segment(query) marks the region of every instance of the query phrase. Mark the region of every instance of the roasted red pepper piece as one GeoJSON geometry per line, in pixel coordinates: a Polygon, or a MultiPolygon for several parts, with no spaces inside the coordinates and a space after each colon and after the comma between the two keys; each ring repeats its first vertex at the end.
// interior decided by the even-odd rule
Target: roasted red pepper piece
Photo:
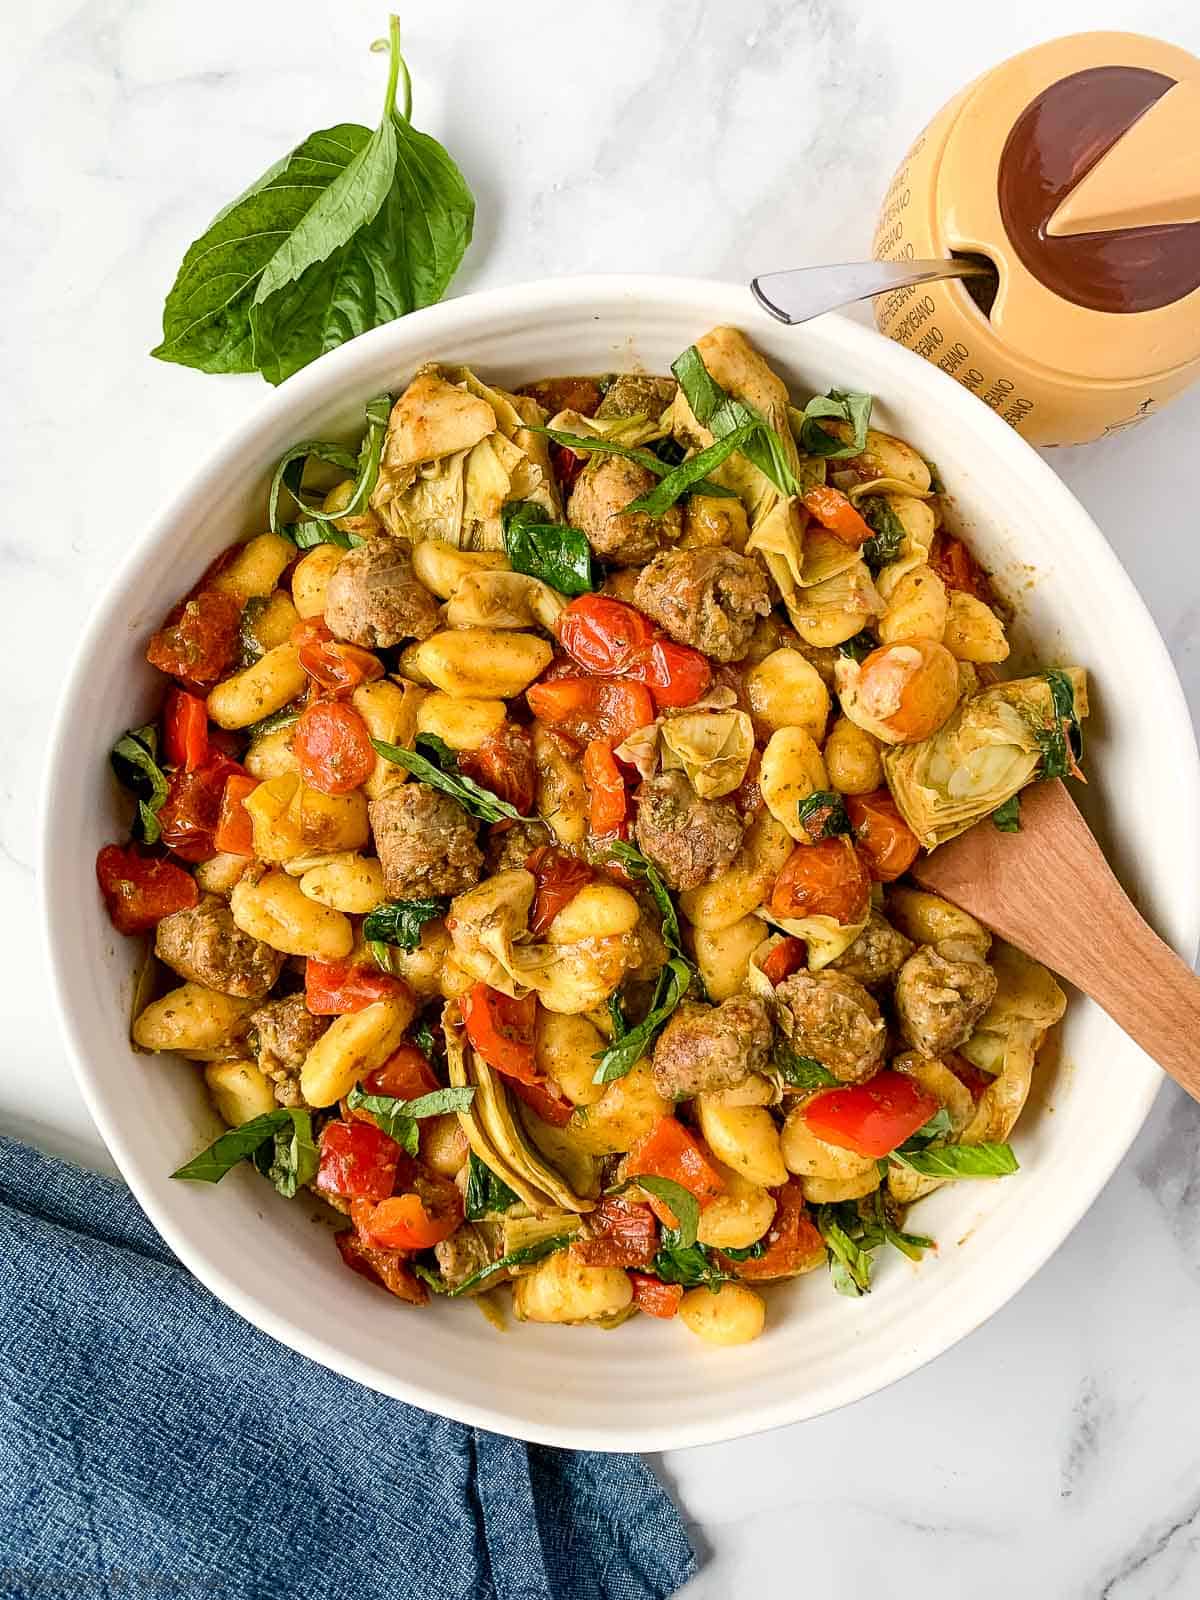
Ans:
{"type": "Polygon", "coordinates": [[[132,845],[123,847],[113,844],[100,849],[96,863],[97,878],[113,925],[122,934],[134,934],[151,930],[168,914],[198,905],[199,890],[192,876],[182,868],[168,861],[143,855],[132,845]]]}
{"type": "Polygon", "coordinates": [[[415,1305],[425,1305],[428,1300],[428,1291],[408,1266],[405,1252],[374,1247],[366,1244],[350,1229],[335,1235],[335,1240],[345,1264],[351,1269],[381,1286],[400,1299],[415,1305]]]}
{"type": "Polygon", "coordinates": [[[535,994],[518,1001],[482,982],[477,982],[458,1000],[470,1043],[488,1065],[503,1074],[530,1084],[537,1082],[539,1076],[535,1064],[533,1034],[537,1003],[535,994]]]}
{"type": "Polygon", "coordinates": [[[904,1074],[885,1068],[866,1083],[821,1091],[805,1104],[802,1115],[810,1131],[827,1143],[851,1150],[862,1156],[877,1159],[888,1155],[927,1122],[939,1110],[939,1101],[904,1074]]]}
{"type": "Polygon", "coordinates": [[[348,1199],[383,1200],[393,1193],[399,1159],[403,1153],[399,1145],[371,1122],[333,1120],[324,1125],[320,1138],[320,1159],[315,1184],[318,1191],[348,1199]]]}
{"type": "Polygon", "coordinates": [[[571,1255],[588,1266],[635,1267],[649,1266],[658,1248],[659,1236],[655,1216],[648,1206],[634,1203],[619,1196],[604,1196],[587,1218],[589,1236],[577,1238],[571,1245],[571,1255]]]}

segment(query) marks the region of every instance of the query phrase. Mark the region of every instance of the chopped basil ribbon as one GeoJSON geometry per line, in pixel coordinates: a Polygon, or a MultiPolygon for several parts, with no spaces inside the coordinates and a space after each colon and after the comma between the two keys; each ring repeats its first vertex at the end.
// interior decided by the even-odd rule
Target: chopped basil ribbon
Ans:
{"type": "Polygon", "coordinates": [[[500,508],[506,554],[514,571],[536,578],[565,595],[576,596],[593,591],[596,587],[590,546],[584,532],[571,526],[553,523],[546,509],[534,501],[513,501],[500,508]]]}
{"type": "Polygon", "coordinates": [[[494,822],[504,819],[526,820],[514,806],[460,772],[454,751],[436,735],[421,733],[414,741],[416,749],[411,750],[372,738],[371,743],[377,754],[389,761],[404,766],[420,781],[454,798],[469,814],[483,821],[494,822]]]}
{"type": "Polygon", "coordinates": [[[418,1119],[469,1109],[475,1093],[474,1088],[469,1086],[440,1088],[425,1095],[407,1100],[391,1096],[366,1094],[356,1085],[347,1095],[347,1106],[352,1110],[364,1110],[372,1115],[380,1128],[392,1138],[410,1155],[417,1156],[419,1144],[418,1119]]]}
{"type": "Polygon", "coordinates": [[[252,1158],[264,1175],[270,1176],[279,1192],[290,1198],[317,1174],[318,1154],[312,1135],[311,1118],[307,1110],[282,1108],[264,1114],[223,1134],[205,1150],[171,1174],[171,1178],[217,1184],[241,1160],[252,1158]]]}
{"type": "Polygon", "coordinates": [[[736,433],[740,436],[736,448],[764,474],[781,494],[792,497],[800,492],[800,487],[782,440],[765,418],[751,406],[730,396],[710,374],[697,347],[693,344],[673,363],[672,370],[698,423],[709,430],[717,443],[736,433]]]}
{"type": "Polygon", "coordinates": [[[158,729],[152,724],[124,733],[111,750],[110,761],[118,781],[133,794],[137,802],[137,817],[133,833],[147,844],[157,843],[161,836],[158,813],[168,794],[168,779],[158,763],[158,729]]]}

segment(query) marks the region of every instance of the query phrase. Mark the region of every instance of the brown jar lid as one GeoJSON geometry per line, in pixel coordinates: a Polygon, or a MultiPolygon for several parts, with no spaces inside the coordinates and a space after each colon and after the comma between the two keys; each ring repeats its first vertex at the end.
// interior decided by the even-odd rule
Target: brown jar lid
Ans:
{"type": "Polygon", "coordinates": [[[997,267],[998,287],[989,316],[994,334],[1004,345],[1046,369],[1103,382],[1120,382],[1170,371],[1200,358],[1200,61],[1179,47],[1132,33],[1088,33],[1059,39],[1024,52],[987,74],[970,90],[948,135],[936,182],[935,217],[944,250],[985,254],[997,267]]]}

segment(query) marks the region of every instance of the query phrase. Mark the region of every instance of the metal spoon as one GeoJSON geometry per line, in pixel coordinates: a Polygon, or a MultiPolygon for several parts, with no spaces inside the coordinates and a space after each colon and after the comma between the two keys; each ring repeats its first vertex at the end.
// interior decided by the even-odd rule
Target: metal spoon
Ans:
{"type": "Polygon", "coordinates": [[[777,272],[753,278],[750,287],[759,304],[776,319],[788,324],[801,323],[846,304],[887,292],[940,279],[986,276],[995,272],[989,264],[963,258],[901,261],[872,261],[827,265],[777,272]]]}

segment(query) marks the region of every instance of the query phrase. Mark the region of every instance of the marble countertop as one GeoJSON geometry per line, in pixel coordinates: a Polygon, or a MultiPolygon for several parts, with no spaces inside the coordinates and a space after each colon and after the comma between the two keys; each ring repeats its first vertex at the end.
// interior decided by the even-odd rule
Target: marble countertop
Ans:
{"type": "MultiPolygon", "coordinates": [[[[378,89],[364,48],[384,27],[382,7],[359,0],[211,0],[199,9],[182,1],[48,0],[0,19],[0,113],[7,155],[0,202],[5,437],[0,459],[4,612],[0,715],[8,734],[0,784],[0,943],[8,1044],[0,1088],[0,1126],[58,1153],[110,1165],[69,1076],[43,967],[34,876],[43,749],[59,678],[47,638],[68,646],[129,540],[202,455],[260,401],[258,378],[213,378],[150,361],[162,299],[183,249],[221,205],[309,130],[347,119],[374,122],[378,89]]],[[[689,1597],[892,1596],[1135,1600],[1200,1594],[1200,1377],[1192,1343],[1200,1333],[1200,1109],[1167,1087],[1134,1149],[1083,1223],[1016,1301],[951,1353],[887,1392],[830,1417],[743,1442],[661,1458],[709,1562],[689,1597]]],[[[1099,26],[1153,32],[1200,52],[1200,14],[1191,0],[1063,0],[1055,7],[990,7],[986,29],[954,0],[914,0],[901,11],[866,0],[607,2],[600,15],[548,2],[503,9],[462,0],[410,0],[403,17],[418,123],[446,141],[479,196],[477,237],[453,292],[576,271],[657,270],[746,280],[756,270],[867,254],[875,202],[912,135],[948,96],[989,63],[1054,33],[1099,26]]],[[[1200,387],[1138,431],[1051,458],[1106,532],[1151,607],[1197,713],[1200,709],[1200,568],[1194,475],[1200,387]]]]}

